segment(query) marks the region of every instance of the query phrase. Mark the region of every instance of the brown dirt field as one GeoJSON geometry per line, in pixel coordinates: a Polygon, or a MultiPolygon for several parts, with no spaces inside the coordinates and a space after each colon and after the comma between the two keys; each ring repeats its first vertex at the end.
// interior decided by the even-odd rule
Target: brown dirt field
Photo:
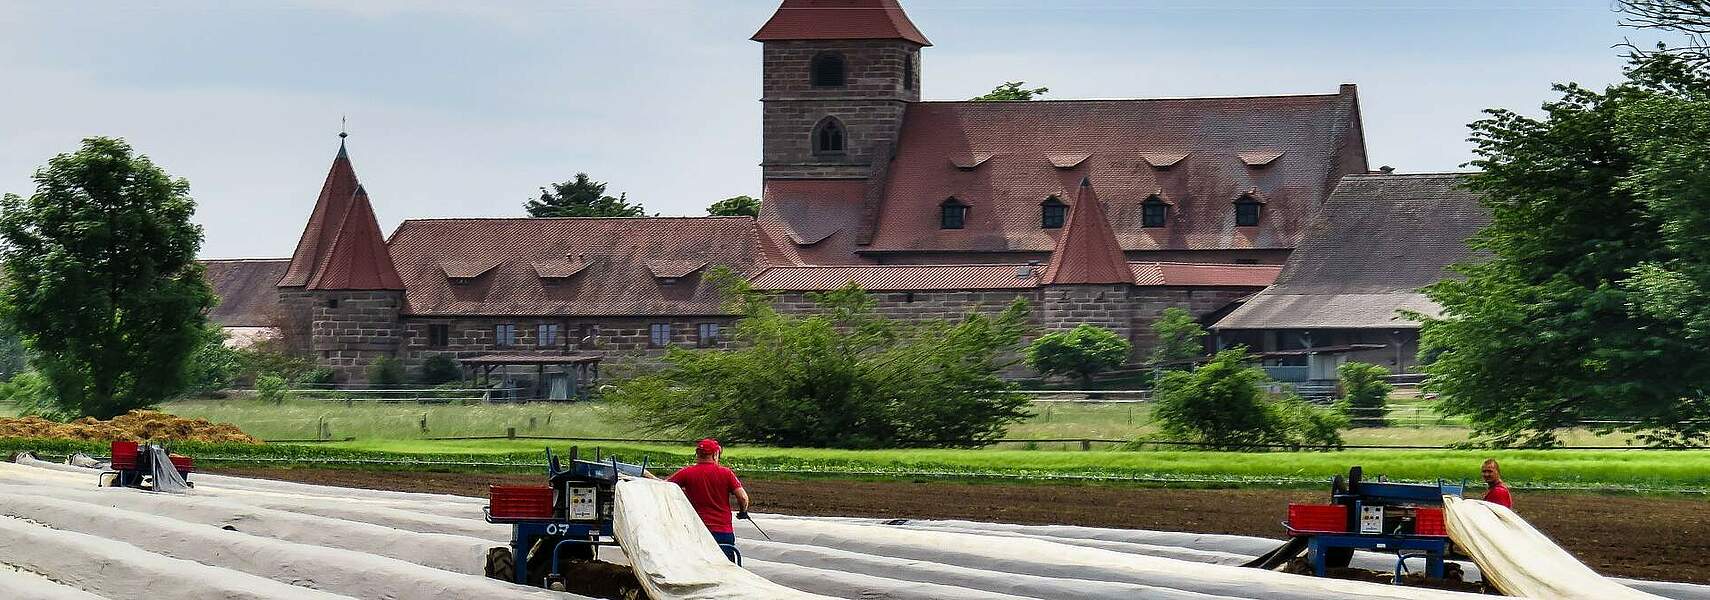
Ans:
{"type": "MultiPolygon", "coordinates": [[[[938,519],[948,518],[1026,524],[1059,524],[1279,537],[1287,502],[1327,502],[1329,492],[1255,489],[1189,490],[1101,486],[1018,485],[917,482],[753,479],[747,482],[758,511],[800,515],[938,519]]],[[[1633,578],[1710,583],[1710,503],[1702,499],[1516,492],[1517,512],[1601,574],[1633,578]]],[[[489,484],[537,484],[543,477],[534,475],[279,469],[224,468],[210,471],[234,475],[364,488],[445,493],[483,497],[489,484]]]]}

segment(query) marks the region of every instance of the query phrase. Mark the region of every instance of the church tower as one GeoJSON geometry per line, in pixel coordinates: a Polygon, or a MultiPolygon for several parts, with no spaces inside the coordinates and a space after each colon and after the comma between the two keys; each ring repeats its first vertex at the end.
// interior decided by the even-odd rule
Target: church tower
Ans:
{"type": "Polygon", "coordinates": [[[768,179],[866,179],[890,160],[908,103],[920,100],[920,50],[931,43],[919,32],[895,0],[784,0],[777,12],[751,39],[763,43],[763,178],[768,179]]]}

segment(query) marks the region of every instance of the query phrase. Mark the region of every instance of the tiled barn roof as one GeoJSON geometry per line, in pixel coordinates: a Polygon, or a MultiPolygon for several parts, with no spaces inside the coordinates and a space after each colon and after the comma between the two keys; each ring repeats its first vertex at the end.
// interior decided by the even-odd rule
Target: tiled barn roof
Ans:
{"type": "Polygon", "coordinates": [[[944,251],[1047,251],[1055,247],[1058,230],[1040,228],[1040,203],[1052,194],[1067,201],[1080,181],[1090,176],[1108,207],[1108,218],[1124,250],[1287,249],[1296,246],[1312,212],[1341,175],[1367,171],[1354,86],[1346,85],[1336,94],[1221,98],[1007,102],[922,102],[909,105],[894,161],[889,164],[881,207],[870,207],[872,243],[860,249],[871,252],[944,251]],[[936,207],[952,196],[970,207],[965,229],[939,230],[936,207]],[[1156,193],[1172,202],[1166,227],[1141,228],[1143,200],[1156,193]],[[1265,202],[1259,226],[1236,227],[1233,203],[1248,193],[1265,202]],[[977,155],[990,155],[974,168],[959,168],[955,162],[977,155]]]}
{"type": "Polygon", "coordinates": [[[1072,206],[1042,279],[1046,284],[1102,284],[1135,283],[1134,275],[1130,270],[1106,216],[1103,205],[1089,180],[1083,179],[1077,190],[1075,202],[1072,206]]]}
{"type": "Polygon", "coordinates": [[[790,264],[845,264],[868,262],[854,254],[867,182],[859,180],[797,180],[775,179],[765,181],[760,216],[758,220],[759,234],[769,237],[766,241],[776,256],[768,256],[764,262],[769,265],[790,264]]]}
{"type": "Polygon", "coordinates": [[[220,302],[209,313],[209,319],[225,327],[275,327],[280,305],[277,285],[290,264],[289,258],[269,258],[265,259],[216,259],[199,261],[204,265],[207,279],[220,302]]]}
{"type": "MultiPolygon", "coordinates": [[[[1008,289],[1027,289],[1041,286],[1042,266],[1022,264],[979,264],[975,265],[868,265],[846,266],[787,266],[767,268],[749,282],[756,289],[770,291],[820,291],[836,289],[854,283],[867,290],[880,291],[930,291],[1008,289]]],[[[1138,262],[1127,265],[1138,285],[1146,286],[1262,288],[1274,281],[1280,266],[1138,262]]]]}
{"type": "Polygon", "coordinates": [[[719,294],[705,278],[712,267],[722,265],[742,274],[751,272],[756,249],[750,217],[646,217],[640,218],[464,219],[409,220],[400,225],[390,241],[391,254],[406,285],[407,314],[421,316],[444,315],[564,315],[587,316],[636,315],[724,315],[719,294]],[[495,266],[471,279],[452,282],[442,266],[446,262],[477,263],[490,260],[495,266]]]}
{"type": "Polygon", "coordinates": [[[1439,308],[1418,290],[1449,275],[1445,266],[1475,256],[1464,242],[1490,220],[1475,194],[1460,186],[1462,174],[1420,174],[1416,175],[1355,175],[1344,178],[1311,226],[1299,248],[1291,254],[1275,283],[1216,324],[1220,329],[1416,328],[1418,324],[1399,317],[1397,309],[1436,315],[1439,308]]]}

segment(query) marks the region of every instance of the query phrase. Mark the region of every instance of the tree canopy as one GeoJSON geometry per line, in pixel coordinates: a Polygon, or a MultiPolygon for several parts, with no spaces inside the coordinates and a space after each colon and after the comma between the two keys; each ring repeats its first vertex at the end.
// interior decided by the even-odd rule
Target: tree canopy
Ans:
{"type": "Polygon", "coordinates": [[[1422,354],[1435,360],[1426,366],[1427,388],[1440,393],[1447,413],[1471,417],[1477,435],[1497,445],[1555,446],[1560,429],[1585,425],[1600,433],[1629,432],[1657,445],[1704,445],[1710,425],[1710,362],[1703,351],[1710,335],[1710,246],[1710,146],[1710,73],[1670,53],[1635,56],[1624,81],[1600,91],[1573,84],[1557,85],[1560,98],[1545,105],[1538,118],[1499,108],[1472,125],[1480,172],[1468,176],[1468,186],[1480,193],[1494,220],[1468,243],[1488,258],[1454,267],[1465,278],[1444,281],[1427,288],[1428,295],[1444,307],[1444,317],[1422,324],[1422,354]]]}
{"type": "Polygon", "coordinates": [[[0,203],[0,254],[6,276],[0,287],[0,313],[29,349],[31,365],[47,380],[64,412],[105,419],[166,400],[183,391],[189,378],[186,360],[206,338],[205,311],[216,302],[201,265],[194,260],[202,239],[202,229],[190,221],[195,209],[186,180],[173,178],[121,140],[97,137],[84,140],[78,152],[58,155],[35,174],[36,192],[27,199],[8,193],[0,203]]]}
{"type": "Polygon", "coordinates": [[[1165,309],[1152,324],[1151,328],[1158,342],[1153,355],[1153,362],[1161,364],[1180,363],[1190,361],[1205,354],[1204,338],[1208,334],[1188,310],[1178,307],[1170,307],[1165,309]]]}
{"type": "Polygon", "coordinates": [[[777,445],[845,448],[977,446],[1002,436],[1008,425],[1026,417],[1029,400],[999,374],[1012,363],[1005,358],[1018,346],[1026,318],[1026,303],[1019,300],[994,317],[971,313],[959,319],[901,323],[878,314],[874,299],[855,286],[810,295],[818,310],[808,314],[780,314],[766,300],[722,269],[717,276],[737,300],[735,308],[744,316],[731,328],[732,350],[669,349],[664,370],[620,383],[610,397],[631,409],[646,430],[777,445]]]}
{"type": "Polygon", "coordinates": [[[760,210],[760,200],[746,195],[740,195],[716,202],[706,208],[709,216],[743,216],[758,217],[760,210]]]}
{"type": "Polygon", "coordinates": [[[971,98],[972,101],[1029,101],[1049,93],[1049,88],[1043,86],[1035,88],[1024,88],[1025,82],[1017,81],[1015,82],[1007,82],[997,86],[989,93],[971,98]]]}
{"type": "Polygon", "coordinates": [[[1027,347],[1026,356],[1029,365],[1044,375],[1062,375],[1076,377],[1084,385],[1090,385],[1095,374],[1120,367],[1126,359],[1131,348],[1130,342],[1111,330],[1083,323],[1067,331],[1059,331],[1040,336],[1027,347]]]}
{"type": "Polygon", "coordinates": [[[1154,417],[1166,435],[1202,444],[1209,448],[1227,450],[1248,449],[1254,445],[1311,445],[1340,446],[1342,442],[1339,431],[1347,426],[1347,419],[1339,412],[1312,405],[1293,395],[1272,396],[1262,387],[1271,380],[1261,369],[1249,365],[1245,349],[1220,351],[1206,363],[1190,371],[1171,371],[1164,374],[1154,387],[1154,417]]]}
{"type": "Polygon", "coordinates": [[[587,173],[577,173],[572,180],[551,184],[550,188],[540,188],[539,198],[526,202],[525,207],[531,217],[632,217],[647,216],[641,204],[628,202],[626,193],[615,197],[606,195],[607,183],[592,180],[587,173]]]}

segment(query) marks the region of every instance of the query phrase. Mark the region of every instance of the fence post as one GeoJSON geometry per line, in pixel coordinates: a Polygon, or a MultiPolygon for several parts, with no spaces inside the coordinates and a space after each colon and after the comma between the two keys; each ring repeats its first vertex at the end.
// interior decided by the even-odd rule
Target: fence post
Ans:
{"type": "Polygon", "coordinates": [[[506,433],[507,439],[516,439],[516,427],[507,427],[506,433]]]}
{"type": "Polygon", "coordinates": [[[423,434],[429,432],[428,417],[428,413],[424,412],[420,419],[420,430],[423,434]]]}
{"type": "Polygon", "coordinates": [[[529,417],[528,428],[531,431],[536,429],[537,425],[537,417],[533,416],[529,417]]]}
{"type": "Polygon", "coordinates": [[[1091,451],[1091,441],[1088,439],[1083,439],[1080,441],[1081,451],[1091,451]]]}

